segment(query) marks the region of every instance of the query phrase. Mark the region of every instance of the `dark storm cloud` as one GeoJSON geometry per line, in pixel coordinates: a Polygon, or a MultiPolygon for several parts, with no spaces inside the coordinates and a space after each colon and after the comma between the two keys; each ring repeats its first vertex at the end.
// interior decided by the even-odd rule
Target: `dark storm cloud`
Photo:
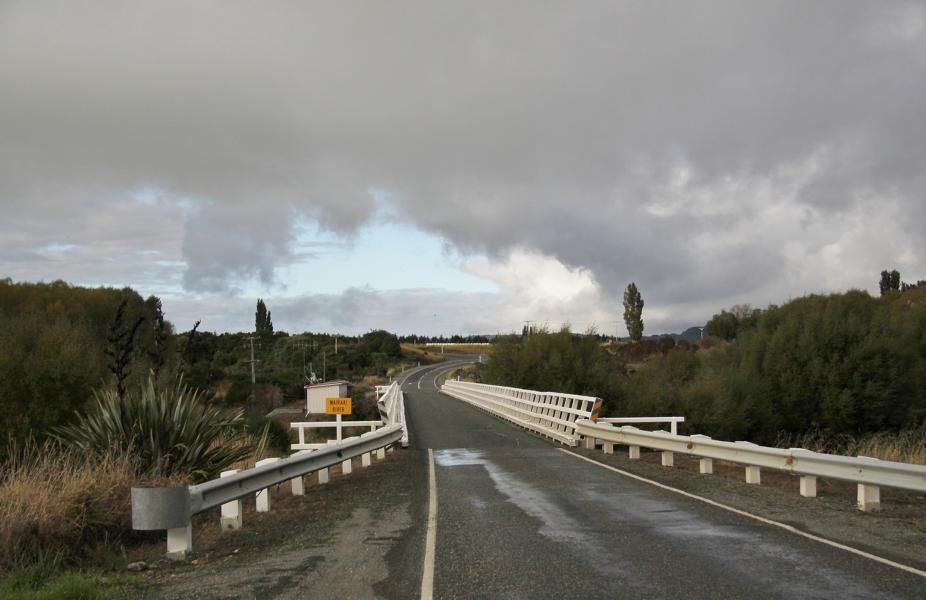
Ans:
{"type": "MultiPolygon", "coordinates": [[[[299,223],[313,220],[334,231],[350,232],[377,211],[370,190],[382,191],[393,211],[461,247],[501,257],[513,246],[535,249],[573,267],[587,267],[611,298],[632,278],[648,293],[648,306],[723,305],[741,299],[776,300],[789,293],[868,284],[883,265],[922,272],[926,213],[926,9],[919,2],[503,3],[199,3],[51,2],[35,0],[0,4],[0,196],[7,218],[1,234],[103,214],[142,187],[189,203],[173,226],[180,236],[186,290],[227,290],[244,278],[272,279],[275,268],[295,259],[291,245],[299,223]]],[[[77,246],[120,232],[90,220],[67,234],[77,246]]],[[[0,244],[4,264],[22,244],[0,244]]],[[[160,250],[160,241],[143,237],[139,248],[160,250]]]]}

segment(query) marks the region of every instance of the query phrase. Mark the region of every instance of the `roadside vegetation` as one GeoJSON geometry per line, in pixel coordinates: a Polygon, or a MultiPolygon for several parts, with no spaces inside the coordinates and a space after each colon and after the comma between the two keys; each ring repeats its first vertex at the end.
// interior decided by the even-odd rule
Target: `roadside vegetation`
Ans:
{"type": "Polygon", "coordinates": [[[249,467],[262,457],[288,453],[291,433],[286,425],[263,415],[287,401],[304,399],[303,386],[313,374],[352,381],[356,417],[371,418],[377,413],[372,391],[396,365],[428,361],[427,355],[407,357],[394,334],[382,330],[351,338],[307,333],[296,336],[273,330],[271,312],[258,300],[254,333],[220,334],[200,332],[197,326],[179,335],[164,318],[158,298],[144,299],[131,289],[87,289],[56,282],[49,284],[14,283],[0,279],[0,426],[7,443],[0,443],[0,598],[101,598],[113,596],[128,579],[106,576],[100,566],[125,552],[125,547],[151,540],[151,533],[131,531],[130,487],[137,484],[178,485],[214,479],[223,469],[249,467]],[[256,385],[251,383],[251,347],[254,343],[256,385]]]}
{"type": "Polygon", "coordinates": [[[810,296],[762,310],[740,307],[719,313],[706,326],[710,336],[697,345],[667,338],[601,346],[590,336],[578,336],[565,329],[558,332],[539,331],[500,339],[482,376],[485,382],[592,395],[604,398],[606,416],[682,415],[687,419],[681,431],[709,435],[718,439],[745,440],[768,445],[794,445],[831,452],[923,463],[926,444],[926,303],[926,285],[901,284],[885,289],[879,298],[862,291],[810,296]]]}

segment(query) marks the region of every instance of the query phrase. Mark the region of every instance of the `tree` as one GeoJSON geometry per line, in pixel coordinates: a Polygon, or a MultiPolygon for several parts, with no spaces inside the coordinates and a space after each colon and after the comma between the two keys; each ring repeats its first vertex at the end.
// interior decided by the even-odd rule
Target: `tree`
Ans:
{"type": "Polygon", "coordinates": [[[896,270],[889,271],[885,270],[881,272],[881,277],[879,284],[880,293],[883,297],[888,291],[900,291],[901,288],[900,273],[896,270]]]}
{"type": "Polygon", "coordinates": [[[635,283],[631,282],[626,289],[623,302],[624,308],[624,319],[630,338],[634,341],[638,341],[642,338],[644,327],[642,316],[644,301],[635,283]]]}
{"type": "Polygon", "coordinates": [[[267,310],[266,306],[262,299],[258,299],[255,317],[255,332],[259,335],[273,335],[273,326],[271,316],[271,312],[267,310]]]}

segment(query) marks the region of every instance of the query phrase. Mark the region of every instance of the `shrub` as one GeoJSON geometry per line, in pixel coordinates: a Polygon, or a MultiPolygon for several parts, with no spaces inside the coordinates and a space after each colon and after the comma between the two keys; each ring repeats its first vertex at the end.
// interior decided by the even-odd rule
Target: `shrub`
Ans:
{"type": "Polygon", "coordinates": [[[265,444],[267,448],[274,450],[278,453],[285,455],[289,453],[291,440],[289,436],[290,430],[281,422],[271,418],[265,417],[248,417],[246,420],[246,431],[255,439],[262,439],[267,438],[265,444]]]}
{"type": "Polygon", "coordinates": [[[137,395],[131,394],[121,401],[112,389],[96,393],[96,405],[85,415],[77,415],[75,424],[57,429],[55,435],[63,442],[93,456],[104,457],[114,449],[135,457],[138,474],[152,478],[183,476],[195,482],[215,478],[221,471],[253,454],[255,449],[254,438],[248,432],[241,411],[230,412],[204,404],[201,393],[182,384],[173,390],[157,390],[150,379],[137,395]]]}

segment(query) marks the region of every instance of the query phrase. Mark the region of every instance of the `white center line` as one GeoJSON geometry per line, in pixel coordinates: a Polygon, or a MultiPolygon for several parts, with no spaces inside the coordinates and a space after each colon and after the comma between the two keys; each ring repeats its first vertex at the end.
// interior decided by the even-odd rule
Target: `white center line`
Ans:
{"type": "Polygon", "coordinates": [[[428,448],[429,464],[429,486],[428,517],[423,570],[420,596],[421,600],[433,600],[434,575],[437,517],[437,503],[435,467],[433,455],[433,450],[428,448]]]}

